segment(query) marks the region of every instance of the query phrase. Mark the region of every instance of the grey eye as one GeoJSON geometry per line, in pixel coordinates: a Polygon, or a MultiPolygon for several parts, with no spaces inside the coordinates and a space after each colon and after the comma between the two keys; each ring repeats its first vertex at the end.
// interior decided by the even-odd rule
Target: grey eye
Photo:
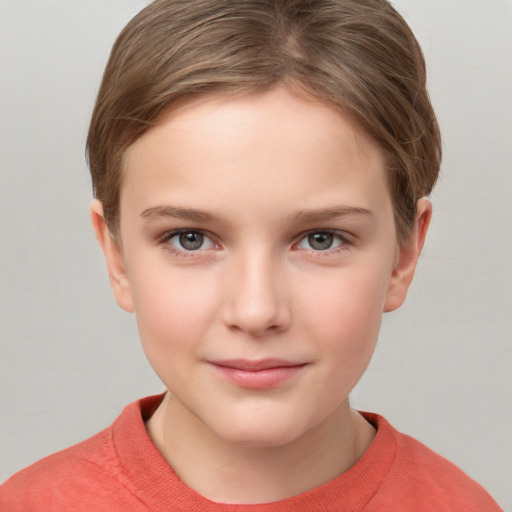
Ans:
{"type": "Polygon", "coordinates": [[[183,249],[190,251],[194,251],[199,249],[203,246],[204,240],[204,234],[197,232],[184,232],[179,235],[179,243],[183,249]]]}
{"type": "Polygon", "coordinates": [[[190,253],[213,249],[216,247],[215,242],[205,233],[199,230],[181,230],[170,234],[162,241],[173,247],[176,252],[181,253],[190,253]]]}
{"type": "Polygon", "coordinates": [[[334,234],[327,232],[315,232],[317,233],[312,233],[308,235],[307,240],[308,238],[308,243],[312,249],[320,251],[329,249],[332,247],[334,239],[334,234]]]}

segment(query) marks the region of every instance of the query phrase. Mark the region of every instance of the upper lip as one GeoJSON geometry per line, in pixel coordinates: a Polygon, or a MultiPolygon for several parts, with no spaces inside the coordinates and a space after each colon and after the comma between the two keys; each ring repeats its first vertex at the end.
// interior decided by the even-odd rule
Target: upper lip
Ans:
{"type": "Polygon", "coordinates": [[[211,361],[211,364],[224,367],[247,371],[259,371],[276,368],[302,366],[306,363],[304,363],[274,358],[268,358],[266,359],[253,360],[245,359],[239,359],[219,360],[211,361]]]}

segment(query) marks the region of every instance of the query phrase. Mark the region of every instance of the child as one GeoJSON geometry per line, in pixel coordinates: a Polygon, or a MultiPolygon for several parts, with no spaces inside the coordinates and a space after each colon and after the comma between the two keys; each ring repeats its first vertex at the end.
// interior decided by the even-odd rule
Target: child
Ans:
{"type": "Polygon", "coordinates": [[[92,222],[105,256],[114,295],[120,307],[136,313],[141,340],[149,361],[167,388],[166,395],[147,398],[128,406],[112,426],[91,439],[48,458],[15,475],[0,488],[0,511],[72,510],[331,511],[486,511],[501,510],[486,492],[454,466],[413,439],[397,432],[381,416],[353,411],[347,398],[368,364],[377,340],[382,313],[397,309],[404,301],[429,225],[432,210],[427,198],[437,178],[441,153],[439,132],[425,86],[425,70],[420,48],[404,21],[385,0],[156,0],[129,23],[116,42],[104,76],[89,130],[88,155],[96,198],[91,207],[92,222]]]}

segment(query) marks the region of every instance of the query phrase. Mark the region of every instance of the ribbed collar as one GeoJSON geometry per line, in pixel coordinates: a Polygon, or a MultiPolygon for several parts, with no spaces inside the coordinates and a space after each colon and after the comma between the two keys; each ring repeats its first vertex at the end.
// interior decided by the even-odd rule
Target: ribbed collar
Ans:
{"type": "Polygon", "coordinates": [[[361,413],[367,420],[376,427],[377,433],[373,442],[361,459],[345,473],[321,486],[297,496],[273,503],[257,505],[239,505],[215,503],[203,497],[182,482],[151,441],[145,427],[145,421],[150,418],[161,402],[164,395],[158,395],[142,399],[126,407],[113,426],[113,444],[120,466],[120,477],[125,485],[152,511],[209,512],[286,512],[287,510],[297,512],[330,511],[334,510],[352,512],[362,509],[377,492],[381,484],[392,465],[397,447],[396,432],[386,420],[380,416],[370,413],[361,413]]]}

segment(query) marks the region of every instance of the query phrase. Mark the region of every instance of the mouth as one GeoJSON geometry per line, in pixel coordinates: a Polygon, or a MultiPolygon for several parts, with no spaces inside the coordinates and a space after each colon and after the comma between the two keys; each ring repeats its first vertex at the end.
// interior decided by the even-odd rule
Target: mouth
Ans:
{"type": "Polygon", "coordinates": [[[277,387],[293,378],[302,372],[308,364],[280,359],[265,359],[257,360],[235,359],[230,360],[209,361],[209,363],[220,377],[224,379],[238,387],[250,389],[265,389],[277,387]]]}

